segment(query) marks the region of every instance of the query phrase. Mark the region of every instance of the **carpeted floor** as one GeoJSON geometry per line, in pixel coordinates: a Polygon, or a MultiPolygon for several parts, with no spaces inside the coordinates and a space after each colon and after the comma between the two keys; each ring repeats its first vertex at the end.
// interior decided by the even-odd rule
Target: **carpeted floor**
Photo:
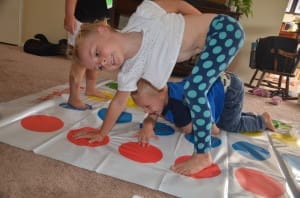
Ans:
{"type": "MultiPolygon", "coordinates": [[[[169,195],[134,184],[103,175],[83,169],[51,159],[1,143],[0,144],[0,197],[10,197],[14,198],[25,197],[60,197],[64,198],[89,197],[132,197],[136,195],[143,197],[172,197],[169,195]]],[[[68,76],[70,61],[62,57],[40,57],[24,53],[20,48],[12,46],[0,44],[0,102],[6,102],[27,95],[41,91],[48,88],[68,82],[68,76]]],[[[270,112],[273,118],[300,123],[300,105],[295,101],[285,101],[277,106],[272,105],[268,103],[269,99],[251,95],[246,93],[245,95],[244,110],[260,113],[265,111],[270,112]]],[[[101,73],[99,77],[106,78],[115,78],[116,74],[105,73],[101,73]]],[[[1,118],[1,108],[0,110],[0,120],[1,118]]]]}

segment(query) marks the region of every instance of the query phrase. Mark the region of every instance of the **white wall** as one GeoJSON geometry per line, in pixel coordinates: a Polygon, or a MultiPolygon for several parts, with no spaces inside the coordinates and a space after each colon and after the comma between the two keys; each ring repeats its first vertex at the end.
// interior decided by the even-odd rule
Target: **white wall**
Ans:
{"type": "Polygon", "coordinates": [[[22,19],[22,5],[23,1],[21,0],[0,0],[0,25],[1,29],[0,34],[0,42],[8,43],[11,44],[20,45],[21,41],[21,33],[22,25],[21,27],[22,19]]]}
{"type": "Polygon", "coordinates": [[[243,47],[230,66],[229,70],[237,73],[244,82],[249,82],[250,79],[254,72],[255,71],[249,68],[249,62],[251,46],[251,42],[255,41],[257,38],[274,35],[278,35],[279,33],[286,6],[288,1],[286,0],[253,0],[253,16],[248,18],[244,16],[241,17],[240,22],[244,29],[246,37],[245,39],[245,43],[243,47]]]}
{"type": "Polygon", "coordinates": [[[52,42],[57,43],[59,39],[66,38],[66,32],[63,26],[64,15],[65,1],[63,0],[23,0],[23,20],[22,37],[22,41],[24,42],[38,33],[42,33],[46,35],[48,39],[52,42]]]}

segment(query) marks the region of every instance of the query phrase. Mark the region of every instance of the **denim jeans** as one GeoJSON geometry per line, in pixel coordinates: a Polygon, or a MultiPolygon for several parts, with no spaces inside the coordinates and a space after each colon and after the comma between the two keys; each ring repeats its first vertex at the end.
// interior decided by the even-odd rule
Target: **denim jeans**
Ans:
{"type": "Polygon", "coordinates": [[[244,86],[242,81],[235,74],[229,73],[231,78],[231,82],[225,94],[224,104],[224,108],[217,125],[220,129],[225,130],[231,132],[252,132],[263,131],[266,126],[263,117],[260,115],[256,115],[252,113],[248,113],[242,112],[244,96],[244,86]]]}

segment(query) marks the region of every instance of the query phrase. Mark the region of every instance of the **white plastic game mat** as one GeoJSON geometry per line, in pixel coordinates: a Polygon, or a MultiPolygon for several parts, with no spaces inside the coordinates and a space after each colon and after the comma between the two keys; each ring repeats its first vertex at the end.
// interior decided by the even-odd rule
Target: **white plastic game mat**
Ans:
{"type": "Polygon", "coordinates": [[[99,127],[103,121],[109,102],[115,92],[117,84],[113,81],[100,81],[96,87],[107,95],[108,99],[84,96],[82,87],[81,99],[86,103],[92,105],[92,109],[86,110],[75,109],[67,104],[68,94],[68,85],[62,85],[41,92],[4,103],[0,103],[0,141],[7,144],[80,167],[86,169],[134,183],[179,197],[268,197],[272,198],[279,197],[300,197],[300,148],[299,133],[299,129],[287,121],[274,120],[274,124],[278,129],[276,133],[267,132],[239,133],[231,133],[222,131],[220,135],[212,138],[212,147],[213,165],[196,174],[189,176],[183,176],[172,172],[169,168],[172,164],[190,157],[193,150],[193,136],[187,136],[178,132],[174,125],[160,118],[155,127],[155,132],[159,136],[158,140],[153,139],[148,147],[142,147],[137,144],[137,140],[134,134],[138,131],[145,116],[142,110],[135,105],[132,100],[128,100],[126,109],[119,118],[117,123],[106,138],[101,142],[89,144],[87,139],[74,139],[73,135],[82,130],[93,130],[99,127]]]}

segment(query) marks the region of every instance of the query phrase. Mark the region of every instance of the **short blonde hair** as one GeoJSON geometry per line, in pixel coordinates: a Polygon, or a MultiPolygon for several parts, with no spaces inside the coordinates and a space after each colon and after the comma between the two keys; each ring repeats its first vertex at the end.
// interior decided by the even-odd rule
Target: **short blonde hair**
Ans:
{"type": "Polygon", "coordinates": [[[71,55],[74,62],[79,62],[79,57],[78,50],[79,46],[82,41],[83,40],[89,35],[93,33],[97,32],[97,28],[101,25],[107,26],[108,27],[112,30],[115,30],[108,24],[108,20],[109,19],[105,18],[102,20],[96,20],[95,22],[91,23],[82,23],[80,30],[77,36],[76,37],[74,46],[72,49],[71,55]]]}
{"type": "Polygon", "coordinates": [[[131,92],[131,95],[134,100],[142,96],[142,95],[155,96],[159,94],[160,92],[160,90],[154,87],[150,82],[146,80],[141,78],[137,83],[137,90],[133,92],[131,92]]]}

